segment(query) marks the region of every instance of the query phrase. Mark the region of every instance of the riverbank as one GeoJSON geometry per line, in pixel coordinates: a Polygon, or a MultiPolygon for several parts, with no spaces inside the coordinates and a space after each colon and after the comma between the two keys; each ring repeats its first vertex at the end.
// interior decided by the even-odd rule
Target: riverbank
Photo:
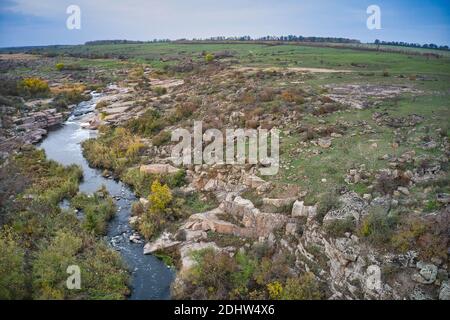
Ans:
{"type": "Polygon", "coordinates": [[[118,209],[115,215],[108,225],[106,239],[115,250],[119,252],[131,272],[131,299],[170,299],[170,284],[174,273],[158,259],[153,256],[143,256],[143,243],[135,243],[129,240],[134,233],[128,222],[131,212],[131,205],[136,199],[132,191],[122,182],[111,179],[104,178],[101,171],[90,167],[82,153],[81,143],[90,138],[96,137],[96,131],[85,129],[81,127],[85,117],[94,110],[96,103],[102,96],[95,93],[90,101],[84,102],[74,109],[74,113],[64,125],[63,127],[50,132],[39,146],[45,151],[48,158],[65,165],[76,164],[82,168],[83,174],[83,179],[79,187],[80,192],[93,193],[104,185],[109,193],[114,199],[118,209]]]}

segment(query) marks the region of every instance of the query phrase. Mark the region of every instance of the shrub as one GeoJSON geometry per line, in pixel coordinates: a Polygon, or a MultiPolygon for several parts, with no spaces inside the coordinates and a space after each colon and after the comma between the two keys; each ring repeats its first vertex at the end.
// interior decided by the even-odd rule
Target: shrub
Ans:
{"type": "Polygon", "coordinates": [[[407,186],[409,182],[409,178],[405,177],[400,171],[400,174],[396,177],[386,172],[382,172],[377,178],[375,185],[375,190],[380,192],[383,194],[391,194],[400,186],[407,186]]]}
{"type": "Polygon", "coordinates": [[[328,235],[334,237],[340,237],[344,235],[344,233],[349,232],[354,232],[355,228],[355,223],[353,218],[352,217],[348,217],[348,218],[340,220],[335,220],[331,222],[326,224],[325,229],[328,235]]]}
{"type": "Polygon", "coordinates": [[[153,92],[158,96],[159,96],[163,95],[167,93],[167,88],[163,87],[160,87],[158,86],[153,88],[153,92]]]}
{"type": "Polygon", "coordinates": [[[149,197],[150,205],[150,211],[154,213],[163,212],[166,208],[168,204],[172,201],[172,194],[170,188],[166,185],[161,185],[160,180],[155,180],[151,186],[151,193],[149,197]]]}
{"type": "Polygon", "coordinates": [[[24,270],[24,258],[25,252],[19,245],[14,238],[13,234],[5,228],[1,230],[0,239],[0,257],[1,255],[0,264],[0,299],[4,300],[17,299],[21,299],[25,298],[26,292],[26,280],[24,270]]]}
{"type": "Polygon", "coordinates": [[[300,104],[304,103],[304,99],[302,95],[298,92],[290,89],[291,90],[285,90],[281,92],[281,98],[286,102],[294,102],[298,104],[300,104]]]}
{"type": "Polygon", "coordinates": [[[364,218],[359,228],[359,235],[365,238],[375,245],[380,245],[385,244],[389,242],[399,220],[397,214],[386,214],[383,210],[375,208],[364,218]]]}
{"type": "Polygon", "coordinates": [[[171,135],[169,131],[161,131],[160,133],[153,137],[152,141],[153,145],[158,146],[160,146],[170,141],[171,139],[171,135]]]}
{"type": "Polygon", "coordinates": [[[281,295],[281,299],[286,300],[320,300],[323,296],[320,287],[313,274],[311,273],[306,273],[298,278],[288,278],[284,287],[281,295]]]}
{"type": "Polygon", "coordinates": [[[62,63],[57,63],[55,66],[57,70],[58,71],[62,71],[64,69],[65,65],[62,63]]]}
{"type": "Polygon", "coordinates": [[[105,234],[108,221],[115,215],[116,208],[114,201],[103,187],[103,188],[97,191],[93,196],[89,196],[83,193],[80,193],[72,199],[72,206],[83,211],[84,215],[84,219],[82,225],[85,230],[96,235],[101,235],[105,234]]]}
{"type": "Polygon", "coordinates": [[[64,108],[68,106],[73,104],[77,104],[83,101],[89,100],[91,96],[83,94],[83,91],[76,89],[72,89],[74,90],[66,90],[61,92],[56,95],[51,104],[54,106],[58,108],[64,108]]]}
{"type": "Polygon", "coordinates": [[[274,100],[275,90],[269,87],[265,87],[259,94],[259,97],[260,101],[267,102],[274,100]]]}
{"type": "Polygon", "coordinates": [[[205,56],[205,60],[207,63],[211,63],[214,59],[215,58],[213,54],[209,53],[208,52],[205,56]]]}
{"type": "Polygon", "coordinates": [[[56,235],[47,246],[43,246],[37,254],[35,262],[33,264],[33,298],[38,299],[62,299],[69,295],[71,290],[67,290],[66,283],[67,275],[66,270],[69,265],[74,265],[78,264],[75,256],[82,249],[82,239],[71,233],[62,231],[58,231],[56,235]]]}
{"type": "Polygon", "coordinates": [[[274,281],[274,282],[267,284],[267,289],[269,297],[269,299],[273,300],[277,300],[281,298],[283,292],[283,288],[281,283],[278,281],[274,281]]]}
{"type": "Polygon", "coordinates": [[[41,79],[37,78],[26,78],[19,82],[19,91],[23,94],[27,96],[38,97],[43,97],[47,96],[50,92],[49,86],[47,82],[41,79]]]}
{"type": "Polygon", "coordinates": [[[104,100],[99,102],[98,102],[95,107],[98,110],[100,110],[108,106],[108,102],[104,100]]]}
{"type": "Polygon", "coordinates": [[[317,206],[317,213],[316,218],[318,222],[322,223],[323,219],[328,212],[330,211],[338,208],[340,203],[338,193],[334,190],[332,190],[322,195],[319,200],[317,206]]]}
{"type": "Polygon", "coordinates": [[[133,119],[127,122],[126,127],[132,133],[139,134],[145,136],[150,136],[158,132],[166,126],[166,122],[160,115],[157,111],[149,110],[144,113],[143,115],[136,119],[133,119]]]}

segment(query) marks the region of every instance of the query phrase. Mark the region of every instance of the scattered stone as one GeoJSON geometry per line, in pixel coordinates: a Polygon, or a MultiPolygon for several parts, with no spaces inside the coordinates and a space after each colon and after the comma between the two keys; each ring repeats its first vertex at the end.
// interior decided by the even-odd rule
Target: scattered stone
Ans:
{"type": "Polygon", "coordinates": [[[315,216],[317,212],[317,207],[315,206],[306,206],[304,205],[304,201],[298,201],[298,200],[294,202],[291,215],[293,216],[291,217],[306,217],[306,218],[315,216]]]}
{"type": "Polygon", "coordinates": [[[438,272],[438,268],[434,264],[426,263],[422,261],[418,261],[416,266],[419,270],[419,273],[415,273],[412,275],[412,279],[417,282],[423,284],[432,284],[436,279],[437,274],[438,272]]]}
{"type": "Polygon", "coordinates": [[[332,141],[331,143],[331,139],[329,139],[319,138],[318,141],[318,145],[323,148],[327,148],[331,147],[332,141]]]}

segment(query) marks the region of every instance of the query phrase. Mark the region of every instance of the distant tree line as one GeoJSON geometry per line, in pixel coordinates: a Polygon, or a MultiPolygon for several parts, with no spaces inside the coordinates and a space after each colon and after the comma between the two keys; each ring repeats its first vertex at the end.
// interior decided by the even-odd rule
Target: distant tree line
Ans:
{"type": "Polygon", "coordinates": [[[335,43],[353,43],[357,44],[361,42],[358,40],[345,38],[325,37],[308,37],[293,35],[272,36],[268,35],[263,37],[253,38],[249,36],[229,37],[220,36],[212,37],[204,39],[198,39],[194,38],[193,41],[199,40],[214,41],[272,41],[295,42],[312,42],[335,43]]]}
{"type": "Polygon", "coordinates": [[[123,40],[98,40],[85,42],[85,45],[98,45],[117,44],[139,44],[154,43],[165,42],[169,42],[172,40],[168,39],[153,39],[155,40],[145,41],[123,40]]]}
{"type": "MultiPolygon", "coordinates": [[[[338,37],[307,37],[294,35],[270,36],[266,36],[255,38],[247,35],[245,36],[231,36],[233,37],[218,36],[206,38],[196,38],[188,39],[184,38],[175,40],[174,42],[193,41],[237,41],[241,42],[246,41],[270,41],[293,42],[327,43],[361,44],[360,40],[338,37]]],[[[411,43],[399,41],[382,41],[377,39],[374,43],[376,45],[381,45],[418,48],[444,50],[449,50],[448,45],[437,45],[432,43],[428,44],[411,43]]],[[[169,39],[154,39],[147,41],[119,40],[99,40],[86,42],[85,45],[95,45],[118,44],[135,44],[160,43],[173,42],[169,39]]]]}
{"type": "MultiPolygon", "coordinates": [[[[360,42],[359,40],[343,38],[325,37],[306,37],[294,35],[288,35],[286,36],[266,36],[255,38],[248,36],[236,36],[230,37],[220,36],[205,38],[198,38],[188,39],[184,38],[175,40],[176,41],[272,41],[295,42],[311,42],[334,43],[350,43],[359,44],[360,42]]],[[[150,41],[117,40],[103,40],[89,41],[84,44],[87,45],[94,45],[117,44],[143,44],[147,43],[168,42],[172,41],[168,39],[155,39],[150,41]]]]}
{"type": "Polygon", "coordinates": [[[374,43],[374,44],[379,45],[385,45],[396,46],[407,47],[422,48],[427,49],[448,50],[450,48],[446,45],[442,46],[444,45],[439,46],[435,44],[432,43],[428,44],[424,44],[422,45],[418,43],[399,42],[397,41],[381,41],[377,39],[376,39],[374,43]]]}

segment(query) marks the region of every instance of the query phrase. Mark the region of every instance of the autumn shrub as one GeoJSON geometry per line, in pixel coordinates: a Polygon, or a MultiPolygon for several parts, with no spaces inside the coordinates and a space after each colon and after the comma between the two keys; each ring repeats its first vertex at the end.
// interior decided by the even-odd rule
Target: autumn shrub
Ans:
{"type": "Polygon", "coordinates": [[[145,149],[145,145],[141,141],[141,139],[133,134],[127,128],[119,127],[102,133],[98,138],[85,140],[82,144],[83,148],[83,154],[86,158],[91,166],[99,168],[112,170],[118,177],[129,166],[137,162],[139,158],[140,153],[145,149]]]}
{"type": "Polygon", "coordinates": [[[19,82],[18,87],[19,87],[19,91],[25,96],[30,97],[45,97],[49,95],[50,91],[49,86],[47,82],[41,79],[31,77],[33,78],[25,78],[19,82]]]}
{"type": "Polygon", "coordinates": [[[413,214],[402,217],[398,225],[397,229],[393,234],[390,241],[392,248],[402,253],[412,250],[418,251],[419,255],[421,259],[429,260],[434,257],[446,259],[447,257],[448,237],[448,221],[450,214],[444,211],[441,215],[433,216],[421,217],[413,214]]]}
{"type": "Polygon", "coordinates": [[[171,140],[171,133],[168,131],[162,131],[156,135],[152,138],[152,141],[153,145],[158,146],[165,144],[171,140]]]}
{"type": "Polygon", "coordinates": [[[323,298],[323,294],[319,284],[315,278],[314,274],[310,273],[306,273],[301,276],[297,278],[291,278],[287,279],[286,283],[281,293],[281,300],[319,300],[323,298]]]}
{"type": "Polygon", "coordinates": [[[303,104],[304,102],[304,98],[302,95],[302,93],[292,89],[287,89],[289,90],[283,90],[281,93],[281,97],[283,101],[288,102],[294,103],[294,102],[298,104],[303,104]]]}
{"type": "Polygon", "coordinates": [[[151,193],[149,197],[150,205],[150,212],[157,213],[162,212],[166,209],[168,204],[172,201],[172,194],[170,188],[166,185],[162,185],[158,180],[154,180],[151,186],[151,193]]]}
{"type": "Polygon", "coordinates": [[[161,87],[157,86],[152,89],[152,91],[158,96],[159,96],[163,95],[167,93],[167,88],[163,87],[161,87]]]}
{"type": "Polygon", "coordinates": [[[106,108],[108,106],[108,102],[104,100],[99,102],[98,102],[95,107],[98,111],[99,110],[106,108]]]}
{"type": "Polygon", "coordinates": [[[259,100],[263,102],[268,102],[273,100],[275,96],[275,91],[273,88],[267,87],[265,88],[259,92],[259,100]]]}

